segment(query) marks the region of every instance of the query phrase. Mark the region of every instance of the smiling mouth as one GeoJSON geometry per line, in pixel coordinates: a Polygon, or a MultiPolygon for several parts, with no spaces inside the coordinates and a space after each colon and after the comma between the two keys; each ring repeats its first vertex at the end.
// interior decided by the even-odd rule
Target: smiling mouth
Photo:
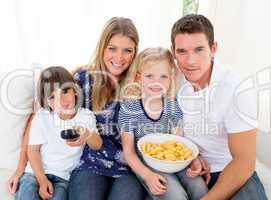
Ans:
{"type": "Polygon", "coordinates": [[[111,62],[112,66],[116,68],[120,68],[124,65],[122,64],[118,64],[111,62]]]}
{"type": "Polygon", "coordinates": [[[190,72],[195,72],[199,70],[200,69],[186,69],[186,71],[192,73],[190,72]]]}
{"type": "Polygon", "coordinates": [[[155,92],[161,92],[162,90],[162,88],[148,88],[152,91],[155,92]]]}

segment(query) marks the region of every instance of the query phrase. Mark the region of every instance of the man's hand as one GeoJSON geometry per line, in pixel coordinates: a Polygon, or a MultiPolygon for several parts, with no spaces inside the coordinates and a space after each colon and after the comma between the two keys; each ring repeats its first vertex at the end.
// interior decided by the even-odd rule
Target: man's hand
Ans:
{"type": "Polygon", "coordinates": [[[193,160],[188,168],[186,173],[188,177],[190,177],[203,176],[207,185],[209,184],[211,178],[210,173],[210,167],[208,163],[203,159],[199,156],[197,158],[193,160]]]}
{"type": "Polygon", "coordinates": [[[201,175],[201,173],[203,169],[201,162],[199,158],[197,158],[193,160],[190,165],[186,172],[187,176],[193,178],[201,175]]]}
{"type": "Polygon", "coordinates": [[[199,156],[200,157],[198,157],[201,162],[202,166],[202,170],[200,174],[200,175],[204,177],[206,184],[208,185],[211,179],[210,171],[210,167],[207,161],[206,161],[199,156]]]}

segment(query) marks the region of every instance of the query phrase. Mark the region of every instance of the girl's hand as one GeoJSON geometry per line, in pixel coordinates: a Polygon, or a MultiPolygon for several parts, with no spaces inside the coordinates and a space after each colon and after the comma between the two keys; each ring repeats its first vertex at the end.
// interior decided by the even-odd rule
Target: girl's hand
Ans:
{"type": "Polygon", "coordinates": [[[39,194],[42,199],[49,199],[53,197],[53,186],[51,182],[46,178],[40,182],[39,183],[39,194]]]}
{"type": "Polygon", "coordinates": [[[144,179],[148,187],[152,194],[157,195],[163,195],[166,191],[167,190],[166,185],[166,179],[162,176],[159,174],[152,172],[150,172],[144,179]]]}
{"type": "Polygon", "coordinates": [[[23,172],[24,171],[16,170],[14,173],[9,179],[7,183],[8,189],[10,193],[10,194],[14,195],[16,193],[19,181],[21,176],[22,176],[23,172]]]}

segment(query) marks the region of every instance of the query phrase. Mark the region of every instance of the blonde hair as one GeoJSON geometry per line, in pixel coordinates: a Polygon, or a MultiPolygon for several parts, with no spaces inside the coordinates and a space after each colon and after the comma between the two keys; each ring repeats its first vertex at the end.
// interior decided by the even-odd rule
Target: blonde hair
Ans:
{"type": "Polygon", "coordinates": [[[125,79],[124,84],[121,90],[121,95],[122,99],[133,98],[137,98],[135,99],[141,98],[141,91],[140,87],[137,83],[136,81],[136,77],[138,73],[141,73],[143,68],[146,63],[152,62],[167,61],[171,67],[170,71],[173,78],[171,82],[169,90],[167,94],[167,96],[171,99],[175,97],[175,82],[176,64],[175,64],[173,56],[169,50],[165,48],[160,47],[156,47],[154,48],[148,48],[139,53],[135,60],[133,64],[129,69],[127,75],[125,79]]]}
{"type": "MultiPolygon", "coordinates": [[[[104,51],[108,45],[111,38],[115,35],[120,34],[129,38],[135,43],[134,56],[136,56],[138,50],[138,46],[139,38],[137,30],[134,24],[131,19],[120,17],[113,17],[106,23],[102,32],[94,54],[93,60],[91,60],[87,66],[88,71],[93,74],[94,80],[92,88],[92,107],[93,111],[101,111],[110,100],[112,100],[115,95],[119,96],[116,90],[116,86],[110,82],[110,77],[106,76],[107,69],[103,59],[104,51]]],[[[126,75],[127,70],[121,74],[120,83],[121,85],[123,80],[126,75]]]]}

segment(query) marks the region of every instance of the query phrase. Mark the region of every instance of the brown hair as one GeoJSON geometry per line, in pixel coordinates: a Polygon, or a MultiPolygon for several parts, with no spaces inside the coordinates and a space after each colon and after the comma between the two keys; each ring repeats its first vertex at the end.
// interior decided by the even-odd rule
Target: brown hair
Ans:
{"type": "MultiPolygon", "coordinates": [[[[120,94],[116,94],[116,86],[112,85],[110,81],[110,77],[103,73],[107,72],[107,70],[103,58],[104,52],[111,38],[116,34],[120,34],[129,38],[135,43],[134,56],[137,55],[139,38],[137,30],[134,24],[131,19],[120,17],[113,17],[106,23],[101,35],[98,43],[96,47],[96,51],[95,52],[93,61],[90,62],[87,67],[90,72],[94,72],[95,76],[94,77],[94,81],[92,91],[92,107],[93,111],[98,111],[102,110],[105,106],[114,96],[120,94]],[[102,96],[101,94],[102,91],[102,96]]],[[[124,76],[125,78],[127,70],[121,74],[120,83],[121,85],[124,76]]]]}
{"type": "Polygon", "coordinates": [[[183,34],[188,33],[186,34],[199,33],[203,33],[205,34],[208,41],[208,43],[210,47],[213,45],[214,41],[214,33],[213,26],[209,19],[202,15],[196,14],[190,14],[183,17],[176,22],[175,23],[172,28],[171,33],[171,41],[173,49],[175,49],[175,37],[179,34],[183,34]]]}
{"type": "Polygon", "coordinates": [[[58,89],[68,89],[72,88],[76,90],[75,86],[75,82],[72,76],[64,67],[58,66],[53,66],[43,70],[39,78],[37,89],[37,95],[38,101],[41,107],[47,109],[51,111],[51,109],[48,104],[48,97],[50,97],[51,93],[57,90],[58,89]]]}

